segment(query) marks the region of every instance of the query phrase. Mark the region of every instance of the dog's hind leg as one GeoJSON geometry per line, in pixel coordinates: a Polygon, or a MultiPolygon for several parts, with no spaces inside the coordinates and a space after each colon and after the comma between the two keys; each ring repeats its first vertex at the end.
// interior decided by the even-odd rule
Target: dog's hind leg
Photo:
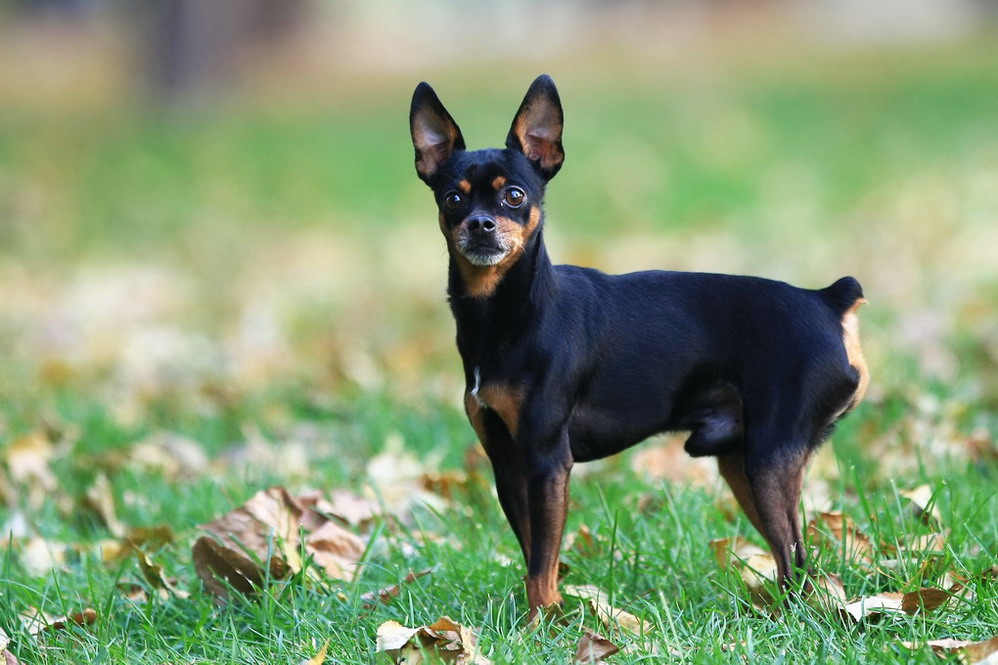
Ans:
{"type": "Polygon", "coordinates": [[[746,452],[744,472],[754,503],[756,519],[750,518],[769,544],[776,561],[781,586],[787,587],[806,566],[806,558],[799,509],[804,473],[808,452],[806,445],[795,446],[785,438],[774,438],[761,441],[753,439],[752,433],[748,433],[746,440],[746,452]]]}

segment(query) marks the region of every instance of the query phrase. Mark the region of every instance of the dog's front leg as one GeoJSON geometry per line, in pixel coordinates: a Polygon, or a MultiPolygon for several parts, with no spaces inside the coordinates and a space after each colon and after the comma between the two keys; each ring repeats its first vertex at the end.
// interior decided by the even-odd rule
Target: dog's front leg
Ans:
{"type": "Polygon", "coordinates": [[[572,458],[568,442],[567,430],[563,428],[556,436],[554,441],[549,441],[533,446],[526,442],[525,451],[528,478],[527,485],[530,521],[530,551],[526,584],[531,620],[536,616],[538,609],[560,603],[562,599],[558,589],[558,569],[560,548],[566,519],[568,503],[568,489],[572,458]]]}

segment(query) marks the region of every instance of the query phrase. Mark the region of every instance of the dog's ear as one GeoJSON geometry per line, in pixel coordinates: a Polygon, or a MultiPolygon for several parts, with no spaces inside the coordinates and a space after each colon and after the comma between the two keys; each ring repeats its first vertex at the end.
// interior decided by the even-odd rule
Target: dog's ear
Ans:
{"type": "Polygon", "coordinates": [[[508,149],[521,151],[531,162],[545,180],[550,180],[560,169],[564,160],[564,151],[562,146],[563,114],[559,96],[553,80],[547,75],[541,75],[531,84],[513,121],[506,143],[508,149]]]}
{"type": "Polygon", "coordinates": [[[410,112],[410,129],[415,152],[415,162],[417,173],[422,180],[429,181],[437,172],[439,168],[451,155],[455,151],[465,149],[464,139],[458,126],[442,104],[433,89],[426,82],[421,82],[416,88],[413,95],[410,112]]]}

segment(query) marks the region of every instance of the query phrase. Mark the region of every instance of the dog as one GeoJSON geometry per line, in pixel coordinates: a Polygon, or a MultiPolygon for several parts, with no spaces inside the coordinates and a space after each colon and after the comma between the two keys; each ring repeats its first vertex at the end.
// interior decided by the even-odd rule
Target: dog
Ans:
{"type": "Polygon", "coordinates": [[[862,400],[870,379],[859,340],[857,309],[866,302],[859,282],[846,276],[826,288],[813,291],[758,277],[653,270],[613,276],[585,267],[552,264],[543,240],[545,187],[563,165],[563,111],[554,81],[544,74],[531,84],[514,118],[503,148],[469,151],[457,124],[427,82],[415,87],[409,118],[417,175],[432,189],[449,255],[447,291],[465,376],[467,416],[492,464],[499,501],[524,554],[529,614],[562,601],[557,586],[558,557],[567,513],[569,477],[573,464],[609,456],[663,431],[690,432],[684,448],[691,456],[712,456],[749,520],[770,544],[784,590],[807,575],[799,507],[805,463],[840,418],[862,400]]]}

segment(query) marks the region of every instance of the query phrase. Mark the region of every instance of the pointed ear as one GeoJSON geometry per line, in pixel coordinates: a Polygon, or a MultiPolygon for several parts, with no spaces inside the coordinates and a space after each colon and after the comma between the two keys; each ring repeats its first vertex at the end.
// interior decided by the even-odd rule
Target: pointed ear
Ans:
{"type": "Polygon", "coordinates": [[[434,91],[427,83],[423,82],[416,87],[413,95],[410,112],[410,129],[415,152],[415,161],[417,173],[422,180],[427,181],[435,175],[439,168],[451,155],[455,150],[464,150],[465,144],[459,128],[442,104],[434,91]]]}
{"type": "Polygon", "coordinates": [[[512,150],[519,150],[530,160],[545,180],[549,180],[558,172],[564,160],[564,152],[561,141],[563,126],[563,114],[559,96],[553,80],[547,75],[540,75],[531,85],[514,119],[506,141],[507,147],[512,150]]]}

